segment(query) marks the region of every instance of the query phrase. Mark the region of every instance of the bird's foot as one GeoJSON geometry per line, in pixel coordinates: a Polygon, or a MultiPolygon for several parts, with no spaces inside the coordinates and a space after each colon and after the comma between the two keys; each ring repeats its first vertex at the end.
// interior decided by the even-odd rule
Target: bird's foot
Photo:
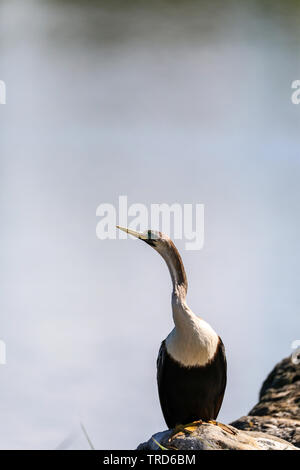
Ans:
{"type": "Polygon", "coordinates": [[[187,433],[190,434],[194,432],[197,428],[199,425],[203,424],[203,421],[202,420],[199,420],[189,423],[183,425],[183,424],[176,425],[175,428],[173,428],[171,436],[169,438],[169,442],[176,436],[187,433]]]}
{"type": "Polygon", "coordinates": [[[212,424],[218,426],[224,430],[225,431],[231,434],[236,435],[237,433],[234,429],[222,423],[218,422],[214,420],[210,420],[206,422],[210,424],[212,424]]]}
{"type": "Polygon", "coordinates": [[[210,420],[206,421],[202,420],[199,420],[189,423],[183,425],[183,424],[176,425],[173,429],[168,441],[171,442],[172,439],[178,436],[186,434],[192,434],[198,427],[199,426],[206,423],[208,424],[212,424],[218,426],[225,431],[233,435],[236,435],[237,433],[233,428],[221,423],[214,420],[210,420]]]}

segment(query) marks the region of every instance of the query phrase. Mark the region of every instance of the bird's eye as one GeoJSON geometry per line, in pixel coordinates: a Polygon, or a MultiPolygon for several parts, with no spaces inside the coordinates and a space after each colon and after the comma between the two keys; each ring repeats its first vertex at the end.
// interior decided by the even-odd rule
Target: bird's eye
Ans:
{"type": "Polygon", "coordinates": [[[146,230],[147,238],[145,241],[150,245],[154,247],[155,246],[156,246],[157,241],[158,237],[157,236],[157,232],[150,230],[146,230]]]}
{"type": "Polygon", "coordinates": [[[157,241],[159,238],[159,232],[151,230],[148,230],[147,233],[147,238],[148,240],[157,241]]]}

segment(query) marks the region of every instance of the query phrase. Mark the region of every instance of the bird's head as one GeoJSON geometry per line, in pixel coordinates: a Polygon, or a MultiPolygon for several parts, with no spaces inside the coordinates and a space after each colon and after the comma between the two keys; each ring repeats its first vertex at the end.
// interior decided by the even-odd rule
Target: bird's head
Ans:
{"type": "Polygon", "coordinates": [[[168,246],[173,245],[173,243],[169,237],[161,232],[149,229],[142,232],[135,231],[125,227],[117,226],[117,228],[143,241],[154,248],[160,252],[168,249],[168,246]]]}
{"type": "Polygon", "coordinates": [[[163,257],[167,264],[169,269],[174,286],[179,284],[184,286],[185,292],[187,288],[187,283],[186,276],[183,264],[181,258],[177,249],[171,239],[166,235],[158,231],[151,230],[151,229],[141,232],[136,231],[123,227],[117,226],[117,228],[145,242],[152,247],[163,257]]]}

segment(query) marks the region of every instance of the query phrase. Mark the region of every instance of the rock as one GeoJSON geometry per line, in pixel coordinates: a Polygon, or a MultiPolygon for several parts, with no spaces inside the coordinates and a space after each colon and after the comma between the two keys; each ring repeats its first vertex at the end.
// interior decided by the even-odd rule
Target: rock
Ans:
{"type": "Polygon", "coordinates": [[[146,442],[139,445],[137,449],[145,451],[158,450],[162,447],[179,450],[297,450],[300,445],[300,426],[299,415],[300,393],[300,365],[292,362],[291,356],[278,363],[264,382],[261,389],[258,402],[250,412],[248,416],[244,416],[229,425],[223,426],[207,423],[203,423],[199,425],[190,427],[187,431],[181,431],[172,436],[173,431],[169,430],[157,433],[146,442]]]}
{"type": "Polygon", "coordinates": [[[166,431],[155,434],[150,440],[138,446],[137,450],[148,451],[159,450],[160,448],[156,441],[162,446],[166,448],[178,450],[296,450],[298,449],[285,440],[264,433],[252,431],[242,431],[230,426],[227,427],[235,433],[233,434],[214,424],[203,423],[203,424],[196,426],[194,431],[189,434],[181,432],[171,438],[172,431],[166,431]]]}
{"type": "Polygon", "coordinates": [[[248,414],[230,424],[241,430],[265,432],[286,440],[300,448],[300,415],[299,411],[300,405],[300,364],[292,363],[291,356],[278,363],[264,382],[261,389],[258,402],[248,414]]]}
{"type": "Polygon", "coordinates": [[[278,437],[287,441],[299,448],[300,446],[300,423],[299,421],[282,418],[274,418],[267,416],[245,416],[232,423],[235,427],[241,430],[252,431],[258,431],[266,433],[270,435],[278,437]]]}

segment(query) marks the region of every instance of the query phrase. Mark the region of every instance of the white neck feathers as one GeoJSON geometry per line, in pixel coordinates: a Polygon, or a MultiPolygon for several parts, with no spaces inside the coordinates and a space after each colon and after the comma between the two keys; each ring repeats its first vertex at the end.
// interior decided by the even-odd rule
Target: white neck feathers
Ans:
{"type": "Polygon", "coordinates": [[[208,323],[198,317],[190,310],[185,301],[187,290],[187,279],[183,263],[179,253],[172,241],[168,239],[165,243],[157,245],[155,248],[164,259],[169,269],[173,286],[172,302],[173,316],[175,327],[166,339],[166,347],[168,352],[176,361],[185,366],[189,367],[206,365],[212,360],[216,352],[219,342],[218,336],[208,323]]]}
{"type": "Polygon", "coordinates": [[[169,354],[178,362],[186,367],[203,366],[209,363],[215,355],[219,342],[219,337],[209,324],[195,315],[186,304],[173,296],[172,304],[175,327],[166,339],[166,347],[169,354]]]}

